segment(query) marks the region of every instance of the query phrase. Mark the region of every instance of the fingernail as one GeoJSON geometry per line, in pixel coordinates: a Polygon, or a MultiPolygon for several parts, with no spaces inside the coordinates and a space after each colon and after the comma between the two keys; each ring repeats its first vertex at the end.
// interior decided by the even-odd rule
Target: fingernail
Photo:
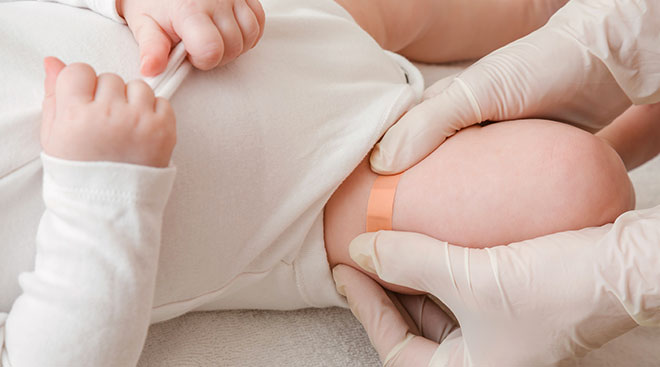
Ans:
{"type": "Polygon", "coordinates": [[[374,248],[375,237],[377,236],[378,232],[374,233],[368,233],[362,234],[354,239],[349,246],[349,252],[352,259],[363,269],[373,274],[377,274],[376,268],[374,262],[375,253],[374,248]]]}
{"type": "Polygon", "coordinates": [[[337,267],[334,267],[332,271],[332,275],[335,282],[337,292],[341,295],[345,297],[346,297],[345,286],[345,285],[338,280],[336,275],[336,271],[337,267]]]}

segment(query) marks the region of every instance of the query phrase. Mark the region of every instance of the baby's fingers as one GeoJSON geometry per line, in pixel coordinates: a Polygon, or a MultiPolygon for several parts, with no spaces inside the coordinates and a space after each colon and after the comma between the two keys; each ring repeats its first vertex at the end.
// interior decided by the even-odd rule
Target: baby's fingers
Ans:
{"type": "MultiPolygon", "coordinates": [[[[215,10],[213,18],[222,37],[224,45],[224,50],[219,65],[224,65],[241,55],[244,49],[244,35],[237,19],[234,13],[235,9],[231,7],[231,4],[227,4],[227,9],[222,6],[215,10]]],[[[236,2],[241,4],[241,1],[236,2]]]]}
{"type": "MultiPolygon", "coordinates": [[[[54,57],[48,57],[44,59],[44,68],[46,73],[44,86],[45,90],[45,94],[43,107],[44,113],[54,113],[55,103],[56,82],[59,74],[66,66],[62,61],[54,57]]],[[[52,119],[53,116],[48,116],[52,119]]]]}
{"type": "Polygon", "coordinates": [[[55,116],[55,104],[56,102],[55,97],[56,83],[58,76],[62,69],[64,69],[66,65],[58,59],[54,57],[48,57],[44,59],[44,67],[46,75],[44,84],[45,94],[42,109],[42,141],[46,141],[49,139],[50,133],[55,116]]]}
{"type": "Polygon", "coordinates": [[[241,32],[243,40],[243,51],[251,49],[257,42],[261,33],[261,26],[257,17],[253,9],[243,0],[238,0],[234,6],[234,12],[236,20],[241,32]]]}
{"type": "Polygon", "coordinates": [[[55,92],[56,81],[60,71],[66,67],[64,63],[57,58],[53,57],[46,57],[44,60],[44,67],[46,75],[45,80],[45,99],[54,98],[55,92]]]}
{"type": "Polygon", "coordinates": [[[98,101],[111,102],[119,99],[120,100],[125,101],[125,90],[126,86],[122,78],[116,74],[108,73],[104,73],[98,76],[95,95],[94,99],[98,101]]]}
{"type": "Polygon", "coordinates": [[[146,14],[140,14],[130,20],[129,24],[132,31],[139,46],[140,52],[140,70],[143,75],[148,76],[154,76],[164,71],[167,65],[170,50],[172,46],[172,41],[159,24],[150,16],[146,14]]]}
{"type": "Polygon", "coordinates": [[[96,87],[97,77],[93,68],[87,64],[79,63],[74,63],[61,70],[56,82],[55,92],[57,97],[56,101],[58,105],[76,103],[86,103],[91,102],[94,98],[96,87]]]}
{"type": "Polygon", "coordinates": [[[202,70],[210,70],[219,64],[224,53],[224,43],[218,28],[209,15],[201,11],[186,10],[187,13],[179,14],[174,23],[175,31],[182,40],[189,55],[189,59],[194,66],[202,70]]]}
{"type": "Polygon", "coordinates": [[[250,7],[257,20],[259,27],[259,33],[255,42],[255,45],[262,36],[264,31],[265,25],[265,18],[266,20],[265,12],[259,0],[246,0],[247,5],[250,7]]]}
{"type": "Polygon", "coordinates": [[[133,105],[146,107],[150,111],[155,111],[155,98],[154,93],[152,89],[147,83],[142,80],[133,80],[126,85],[126,94],[128,103],[133,105]]]}

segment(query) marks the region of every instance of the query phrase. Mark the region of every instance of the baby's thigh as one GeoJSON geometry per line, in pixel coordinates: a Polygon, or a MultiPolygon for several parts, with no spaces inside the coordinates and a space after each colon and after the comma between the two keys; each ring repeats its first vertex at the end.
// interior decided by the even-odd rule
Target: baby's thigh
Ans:
{"type": "Polygon", "coordinates": [[[541,120],[519,120],[466,129],[456,134],[425,159],[403,175],[396,195],[393,225],[396,229],[423,233],[454,244],[475,247],[488,247],[528,239],[555,232],[597,226],[614,221],[615,217],[634,207],[634,192],[621,159],[612,148],[593,135],[565,124],[541,120]]]}
{"type": "MultiPolygon", "coordinates": [[[[393,214],[393,230],[422,233],[453,244],[474,247],[489,247],[525,240],[552,233],[588,227],[595,227],[613,221],[620,214],[634,207],[634,193],[623,164],[615,151],[597,137],[569,125],[541,120],[522,120],[494,124],[484,127],[477,126],[462,130],[448,140],[422,161],[404,173],[396,191],[393,214]]],[[[331,268],[341,263],[360,269],[351,259],[348,250],[350,241],[365,230],[367,203],[372,185],[376,177],[365,160],[355,169],[334,194],[326,206],[325,215],[325,245],[331,268]]],[[[408,293],[412,290],[381,283],[393,291],[408,293]]],[[[401,243],[401,251],[405,251],[406,243],[401,243]]]]}

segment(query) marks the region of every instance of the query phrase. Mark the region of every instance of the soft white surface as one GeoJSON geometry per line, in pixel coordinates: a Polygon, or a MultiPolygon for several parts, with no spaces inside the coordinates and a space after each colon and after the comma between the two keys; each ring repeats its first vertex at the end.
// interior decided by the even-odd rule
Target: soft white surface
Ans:
{"type": "MultiPolygon", "coordinates": [[[[254,311],[227,311],[189,314],[167,322],[154,325],[150,328],[149,335],[138,367],[237,366],[380,366],[378,358],[362,328],[349,311],[331,307],[330,309],[311,309],[288,312],[254,311]]],[[[639,328],[613,341],[573,365],[582,367],[660,366],[660,329],[639,328]]],[[[638,208],[646,208],[660,204],[660,156],[630,174],[636,189],[638,208]]],[[[462,64],[447,66],[419,65],[428,83],[460,71],[462,64]]]]}

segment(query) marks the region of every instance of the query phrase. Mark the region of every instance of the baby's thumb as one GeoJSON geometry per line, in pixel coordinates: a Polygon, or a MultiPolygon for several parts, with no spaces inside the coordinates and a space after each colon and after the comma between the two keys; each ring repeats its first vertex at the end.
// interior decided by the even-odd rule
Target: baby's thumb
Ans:
{"type": "Polygon", "coordinates": [[[44,60],[44,67],[46,75],[45,78],[45,99],[54,99],[55,95],[55,89],[57,77],[62,69],[66,66],[64,63],[57,58],[53,57],[46,57],[44,60]]]}
{"type": "Polygon", "coordinates": [[[45,77],[44,88],[44,99],[42,109],[42,145],[48,141],[53,121],[55,117],[55,102],[56,96],[55,94],[57,78],[62,69],[64,69],[66,65],[61,61],[54,57],[46,57],[44,60],[45,77]]]}
{"type": "Polygon", "coordinates": [[[172,41],[161,27],[152,17],[145,15],[140,15],[129,21],[129,26],[132,31],[139,46],[140,52],[140,70],[143,76],[156,76],[165,70],[172,44],[172,41]]]}

